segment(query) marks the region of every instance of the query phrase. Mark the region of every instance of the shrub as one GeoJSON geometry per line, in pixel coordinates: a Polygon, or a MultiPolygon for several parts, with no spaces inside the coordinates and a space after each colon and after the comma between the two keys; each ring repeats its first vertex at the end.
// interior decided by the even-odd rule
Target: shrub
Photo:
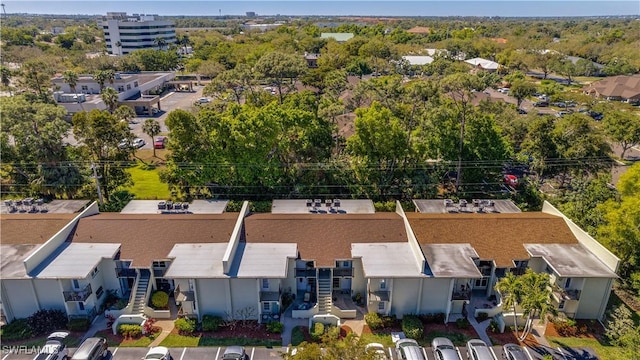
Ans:
{"type": "Polygon", "coordinates": [[[168,294],[166,292],[162,291],[156,291],[152,294],[151,299],[151,303],[154,308],[159,309],[166,309],[168,304],[169,298],[168,294]]]}
{"type": "Polygon", "coordinates": [[[611,343],[617,346],[619,339],[632,329],[633,331],[634,324],[631,311],[627,307],[626,305],[620,305],[609,313],[607,317],[605,334],[611,343]]]}
{"type": "Polygon", "coordinates": [[[312,327],[310,330],[310,334],[311,338],[315,341],[319,341],[321,337],[324,333],[325,328],[323,323],[317,322],[313,323],[312,327]]]}
{"type": "Polygon", "coordinates": [[[125,338],[138,338],[142,336],[142,328],[140,325],[130,324],[120,324],[117,329],[118,333],[125,338]]]}
{"type": "Polygon", "coordinates": [[[385,327],[391,327],[395,325],[397,321],[395,314],[390,316],[383,316],[382,319],[382,326],[385,327]]]}
{"type": "Polygon", "coordinates": [[[477,321],[480,322],[484,321],[484,320],[488,319],[488,313],[484,312],[479,312],[477,316],[477,321]]]}
{"type": "Polygon", "coordinates": [[[378,314],[374,312],[370,312],[370,313],[365,314],[364,318],[367,325],[368,325],[370,329],[374,330],[383,327],[383,322],[379,315],[378,314]]]}
{"type": "Polygon", "coordinates": [[[196,321],[192,319],[186,318],[180,318],[175,321],[175,326],[178,330],[181,335],[189,335],[193,334],[196,328],[196,321]]]}
{"type": "Polygon", "coordinates": [[[499,326],[498,322],[492,319],[489,325],[489,330],[494,333],[498,333],[499,331],[499,326]]]}
{"type": "Polygon", "coordinates": [[[280,334],[283,332],[284,326],[285,325],[280,322],[276,321],[271,321],[273,322],[269,322],[266,327],[268,332],[274,333],[276,334],[280,334]]]}
{"type": "Polygon", "coordinates": [[[423,335],[424,330],[424,326],[421,320],[417,316],[411,315],[405,315],[402,320],[402,329],[405,334],[408,338],[416,339],[421,339],[423,335]]]}
{"type": "Polygon", "coordinates": [[[156,321],[155,319],[151,318],[148,319],[147,318],[143,325],[144,327],[144,334],[152,334],[154,331],[154,325],[156,321]]]}
{"type": "Polygon", "coordinates": [[[90,326],[90,322],[88,319],[84,319],[80,318],[81,319],[74,319],[70,320],[67,324],[67,328],[71,331],[86,331],[88,330],[90,326]]]}
{"type": "Polygon", "coordinates": [[[444,323],[445,319],[445,317],[444,313],[431,313],[427,314],[424,314],[419,316],[423,322],[428,324],[432,323],[436,323],[440,324],[444,323]]]}
{"type": "Polygon", "coordinates": [[[388,201],[386,202],[376,202],[374,203],[374,207],[376,212],[395,212],[396,208],[396,203],[393,201],[388,201]]]}
{"type": "Polygon", "coordinates": [[[28,325],[34,335],[48,334],[55,330],[67,328],[66,327],[68,320],[64,311],[51,309],[49,310],[41,310],[31,315],[27,320],[28,325]]]}
{"type": "Polygon", "coordinates": [[[575,337],[578,333],[578,328],[576,325],[576,321],[572,319],[565,319],[557,318],[552,321],[555,327],[558,334],[564,337],[575,337]]]}
{"type": "Polygon", "coordinates": [[[460,318],[456,320],[456,326],[461,329],[466,329],[470,327],[470,325],[469,321],[465,318],[460,318]]]}
{"type": "Polygon", "coordinates": [[[326,329],[325,332],[325,338],[329,340],[335,340],[339,338],[340,332],[340,328],[336,326],[329,325],[326,329]]]}
{"type": "Polygon", "coordinates": [[[30,327],[29,327],[27,319],[16,319],[10,323],[5,325],[1,327],[2,332],[1,336],[3,341],[10,341],[27,339],[32,337],[33,335],[30,327]]]}
{"type": "Polygon", "coordinates": [[[202,321],[202,330],[205,331],[209,331],[213,332],[217,331],[222,324],[223,323],[223,319],[219,316],[208,314],[207,314],[203,316],[202,321]]]}

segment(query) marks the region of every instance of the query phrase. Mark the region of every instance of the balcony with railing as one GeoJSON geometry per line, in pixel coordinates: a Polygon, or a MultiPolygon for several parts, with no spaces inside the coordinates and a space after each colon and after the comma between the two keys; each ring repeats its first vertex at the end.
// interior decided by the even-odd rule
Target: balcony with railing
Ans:
{"type": "Polygon", "coordinates": [[[465,290],[454,290],[452,293],[451,301],[452,300],[470,300],[471,296],[471,291],[467,289],[463,289],[465,290]]]}
{"type": "Polygon", "coordinates": [[[352,277],[353,275],[353,268],[334,268],[333,271],[333,276],[342,277],[352,277]]]}
{"type": "Polygon", "coordinates": [[[554,286],[552,291],[555,298],[559,301],[580,300],[581,290],[573,289],[563,289],[559,287],[555,286],[554,286]]]}
{"type": "Polygon", "coordinates": [[[194,301],[195,299],[195,295],[193,291],[182,291],[179,285],[175,287],[174,293],[174,297],[177,302],[188,301],[194,301]]]}
{"type": "Polygon", "coordinates": [[[63,295],[66,302],[78,302],[85,301],[92,293],[92,289],[90,284],[87,284],[83,289],[77,290],[67,291],[63,291],[63,295]]]}
{"type": "Polygon", "coordinates": [[[131,268],[116,268],[116,276],[120,278],[124,278],[128,277],[133,278],[137,277],[136,270],[131,268]]]}
{"type": "Polygon", "coordinates": [[[281,294],[277,291],[260,291],[259,296],[260,294],[260,301],[279,301],[280,295],[281,294]]]}
{"type": "Polygon", "coordinates": [[[297,277],[303,277],[307,278],[312,277],[316,277],[316,269],[314,268],[310,269],[306,268],[296,268],[295,271],[296,274],[294,275],[297,277]]]}

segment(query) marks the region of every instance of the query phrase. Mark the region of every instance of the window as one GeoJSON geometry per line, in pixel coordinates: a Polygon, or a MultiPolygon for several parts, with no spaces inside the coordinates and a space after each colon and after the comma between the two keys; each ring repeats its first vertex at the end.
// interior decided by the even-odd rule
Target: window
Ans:
{"type": "Polygon", "coordinates": [[[571,282],[571,278],[566,278],[564,286],[565,290],[566,289],[570,288],[571,282]]]}
{"type": "Polygon", "coordinates": [[[136,81],[134,82],[134,86],[136,89],[139,85],[138,86],[138,81],[136,81]]]}
{"type": "Polygon", "coordinates": [[[127,86],[127,90],[131,90],[131,84],[127,84],[126,88],[127,86]]]}
{"type": "Polygon", "coordinates": [[[352,267],[351,266],[351,261],[344,261],[343,263],[343,267],[348,268],[352,267]]]}
{"type": "Polygon", "coordinates": [[[95,278],[95,277],[99,271],[97,267],[96,267],[92,270],[91,275],[91,277],[94,278],[95,278]]]}
{"type": "Polygon", "coordinates": [[[488,278],[486,277],[483,278],[474,280],[476,281],[475,282],[474,286],[477,287],[486,287],[488,282],[488,278]]]}
{"type": "Polygon", "coordinates": [[[381,281],[379,286],[380,290],[385,290],[387,288],[386,283],[386,279],[385,279],[381,280],[381,281]]]}
{"type": "Polygon", "coordinates": [[[84,311],[85,309],[84,302],[78,302],[78,308],[80,311],[84,311]]]}
{"type": "Polygon", "coordinates": [[[154,268],[159,267],[157,268],[162,268],[166,267],[166,263],[163,261],[153,261],[152,265],[154,268]]]}
{"type": "Polygon", "coordinates": [[[96,291],[96,298],[100,298],[104,292],[103,288],[101,285],[96,291]]]}
{"type": "Polygon", "coordinates": [[[384,311],[385,309],[385,302],[382,302],[382,301],[378,303],[378,310],[380,311],[384,311]]]}
{"type": "Polygon", "coordinates": [[[74,279],[73,278],[72,283],[74,289],[78,289],[80,288],[79,281],[76,279],[74,279]]]}
{"type": "Polygon", "coordinates": [[[269,287],[269,279],[262,279],[262,288],[264,289],[268,289],[269,287]]]}
{"type": "Polygon", "coordinates": [[[88,85],[82,85],[81,88],[82,91],[88,91],[88,85]]]}
{"type": "Polygon", "coordinates": [[[553,271],[549,265],[548,264],[545,268],[545,272],[551,275],[553,274],[553,271]]]}
{"type": "Polygon", "coordinates": [[[272,303],[268,302],[263,302],[263,311],[266,312],[270,311],[270,304],[272,303]]]}
{"type": "Polygon", "coordinates": [[[124,92],[124,87],[122,86],[118,86],[118,92],[124,92]]]}
{"type": "Polygon", "coordinates": [[[563,301],[560,301],[559,306],[558,305],[559,310],[563,310],[565,306],[565,302],[566,304],[565,300],[561,300],[563,301]]]}

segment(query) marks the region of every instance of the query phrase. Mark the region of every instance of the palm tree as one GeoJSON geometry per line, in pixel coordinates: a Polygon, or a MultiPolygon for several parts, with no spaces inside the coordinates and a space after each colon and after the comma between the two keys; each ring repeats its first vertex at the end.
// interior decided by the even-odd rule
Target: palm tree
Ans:
{"type": "MultiPolygon", "coordinates": [[[[153,119],[147,119],[143,125],[142,129],[144,133],[150,136],[152,145],[154,141],[154,137],[160,133],[161,129],[159,122],[153,119]]],[[[156,157],[156,150],[154,145],[153,148],[153,156],[156,157]]]]}
{"type": "Polygon", "coordinates": [[[114,89],[109,87],[106,88],[104,88],[101,92],[101,97],[103,101],[107,107],[110,113],[113,113],[117,105],[119,93],[114,89]]]}
{"type": "Polygon", "coordinates": [[[503,309],[511,309],[513,312],[513,316],[514,326],[516,337],[518,337],[518,332],[516,310],[516,305],[518,304],[520,297],[520,284],[517,277],[512,273],[508,271],[507,275],[498,281],[495,286],[495,290],[500,293],[501,297],[501,301],[503,305],[503,309]]]}
{"type": "Polygon", "coordinates": [[[127,122],[127,123],[131,121],[136,115],[135,111],[130,107],[125,105],[122,105],[115,109],[114,114],[120,121],[127,122]]]}
{"type": "Polygon", "coordinates": [[[164,49],[167,43],[166,42],[165,38],[159,36],[154,39],[154,43],[158,48],[160,50],[164,49]]]}
{"type": "MultiPolygon", "coordinates": [[[[63,78],[66,83],[68,84],[72,91],[74,95],[75,98],[77,93],[76,88],[79,77],[75,71],[71,70],[66,70],[63,74],[63,78]]],[[[78,103],[83,111],[84,111],[84,109],[81,101],[78,98],[78,103]]]]}

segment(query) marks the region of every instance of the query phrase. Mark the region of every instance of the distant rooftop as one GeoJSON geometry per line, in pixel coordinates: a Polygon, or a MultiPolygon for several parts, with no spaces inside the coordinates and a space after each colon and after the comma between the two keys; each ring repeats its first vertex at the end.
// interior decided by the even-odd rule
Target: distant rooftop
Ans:
{"type": "Polygon", "coordinates": [[[436,200],[432,199],[428,200],[418,199],[420,200],[412,200],[416,207],[416,211],[422,213],[436,214],[441,213],[474,213],[478,212],[491,213],[519,213],[522,211],[510,200],[492,200],[482,199],[467,201],[462,207],[459,201],[455,202],[446,199],[440,200],[436,200]],[[489,206],[492,202],[493,206],[489,206]]]}
{"type": "Polygon", "coordinates": [[[78,212],[84,208],[90,201],[88,200],[54,200],[48,203],[44,202],[40,205],[38,205],[37,200],[31,199],[33,205],[24,205],[24,199],[19,199],[22,201],[22,205],[18,205],[17,198],[13,200],[6,200],[0,203],[0,213],[5,214],[18,214],[33,215],[49,213],[50,214],[70,214],[78,212]],[[36,205],[35,209],[31,206],[36,205]]]}
{"type": "Polygon", "coordinates": [[[190,203],[188,203],[188,209],[176,209],[164,209],[159,209],[159,203],[165,200],[132,200],[121,210],[120,214],[175,214],[179,213],[196,214],[220,214],[224,213],[229,200],[210,200],[194,200],[190,203]]]}
{"type": "Polygon", "coordinates": [[[320,215],[325,214],[371,214],[375,213],[375,208],[372,200],[352,200],[330,199],[284,199],[280,200],[273,200],[272,204],[271,213],[276,214],[316,214],[320,215]],[[330,201],[330,206],[327,206],[327,201],[330,201]]]}

